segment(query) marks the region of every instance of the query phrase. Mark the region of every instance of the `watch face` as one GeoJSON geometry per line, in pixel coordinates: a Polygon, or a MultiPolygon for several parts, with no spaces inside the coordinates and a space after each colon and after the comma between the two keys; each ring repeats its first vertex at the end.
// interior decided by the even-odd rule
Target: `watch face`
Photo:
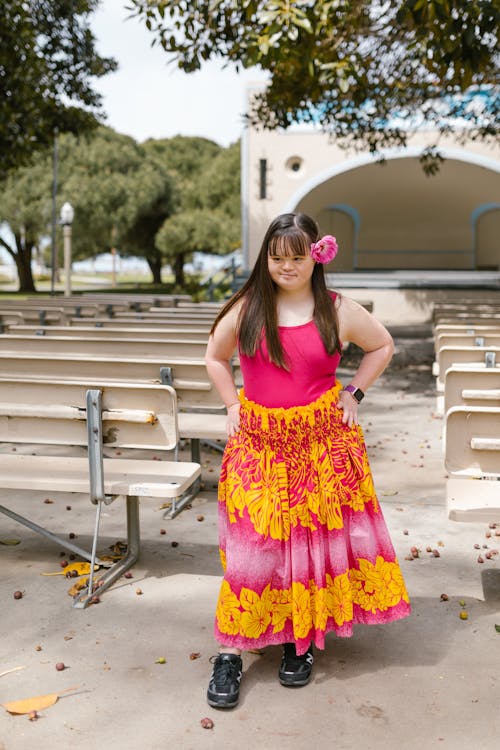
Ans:
{"type": "Polygon", "coordinates": [[[360,403],[364,397],[364,394],[362,390],[354,386],[350,385],[349,385],[344,389],[347,391],[356,399],[358,403],[360,403]]]}

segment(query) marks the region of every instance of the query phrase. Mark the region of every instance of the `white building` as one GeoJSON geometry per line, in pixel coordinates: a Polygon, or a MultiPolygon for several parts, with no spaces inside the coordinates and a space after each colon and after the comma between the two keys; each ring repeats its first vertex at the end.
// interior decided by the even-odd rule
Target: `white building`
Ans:
{"type": "Polygon", "coordinates": [[[445,160],[436,176],[426,176],[418,159],[424,148],[433,142],[433,133],[422,130],[412,137],[407,148],[382,151],[385,162],[382,166],[371,154],[351,154],[339,148],[334,139],[321,132],[296,126],[289,131],[266,131],[248,127],[243,138],[242,162],[243,238],[245,265],[251,268],[255,262],[265,230],[274,217],[288,211],[307,213],[317,219],[322,232],[336,235],[341,250],[329,270],[351,272],[356,271],[412,269],[419,270],[500,270],[500,145],[493,147],[471,141],[462,146],[449,137],[440,139],[439,150],[445,160]]]}

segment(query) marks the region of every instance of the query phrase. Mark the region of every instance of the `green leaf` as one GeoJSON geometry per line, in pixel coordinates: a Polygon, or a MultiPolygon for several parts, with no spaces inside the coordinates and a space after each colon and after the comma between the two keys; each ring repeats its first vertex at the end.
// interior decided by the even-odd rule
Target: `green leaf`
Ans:
{"type": "Polygon", "coordinates": [[[496,632],[500,633],[500,626],[499,624],[495,624],[495,628],[496,632]]]}

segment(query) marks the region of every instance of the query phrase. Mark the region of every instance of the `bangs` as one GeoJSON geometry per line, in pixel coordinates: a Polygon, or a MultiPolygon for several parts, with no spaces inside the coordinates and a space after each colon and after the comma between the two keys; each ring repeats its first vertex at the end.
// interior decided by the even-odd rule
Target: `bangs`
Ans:
{"type": "Polygon", "coordinates": [[[268,255],[283,256],[293,257],[294,256],[306,256],[310,254],[310,239],[302,232],[294,227],[292,231],[279,235],[274,235],[269,242],[268,247],[268,255]]]}

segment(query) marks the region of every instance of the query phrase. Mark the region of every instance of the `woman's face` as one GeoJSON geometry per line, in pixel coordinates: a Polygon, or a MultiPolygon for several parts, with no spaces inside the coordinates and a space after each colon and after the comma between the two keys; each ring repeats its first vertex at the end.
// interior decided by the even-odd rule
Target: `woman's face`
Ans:
{"type": "Polygon", "coordinates": [[[311,279],[315,264],[315,262],[309,254],[305,255],[290,255],[283,252],[283,248],[277,247],[268,254],[268,270],[273,281],[282,291],[298,291],[311,286],[311,279]]]}

